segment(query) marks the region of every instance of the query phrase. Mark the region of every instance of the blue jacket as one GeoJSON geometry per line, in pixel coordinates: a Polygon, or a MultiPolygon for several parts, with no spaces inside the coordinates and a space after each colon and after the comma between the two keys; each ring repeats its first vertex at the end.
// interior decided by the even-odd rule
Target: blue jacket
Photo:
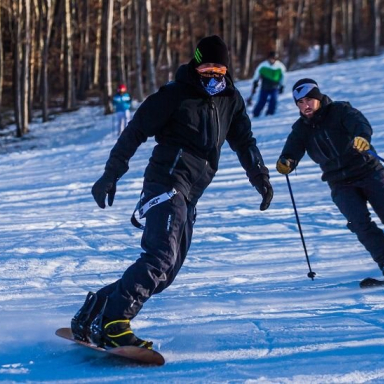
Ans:
{"type": "Polygon", "coordinates": [[[131,105],[131,98],[129,94],[127,93],[122,93],[124,94],[117,93],[113,98],[113,105],[115,109],[115,112],[125,112],[125,111],[130,109],[131,105]]]}

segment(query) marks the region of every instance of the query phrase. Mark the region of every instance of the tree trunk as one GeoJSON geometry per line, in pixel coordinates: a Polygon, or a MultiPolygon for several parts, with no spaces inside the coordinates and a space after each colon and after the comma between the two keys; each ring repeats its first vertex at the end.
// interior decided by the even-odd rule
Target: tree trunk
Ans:
{"type": "Polygon", "coordinates": [[[251,72],[253,69],[252,51],[253,41],[253,18],[254,0],[248,0],[247,19],[247,39],[246,46],[245,61],[244,59],[245,64],[243,70],[243,76],[246,77],[250,76],[251,72]]]}
{"type": "Polygon", "coordinates": [[[352,0],[353,2],[353,29],[352,36],[353,58],[357,60],[358,56],[359,40],[361,13],[361,0],[352,0]]]}
{"type": "Polygon", "coordinates": [[[79,56],[78,83],[78,89],[77,91],[78,99],[82,100],[86,100],[86,92],[89,88],[90,78],[90,62],[89,45],[90,23],[90,15],[89,17],[90,7],[89,0],[82,0],[81,4],[82,6],[82,11],[79,9],[81,24],[85,26],[85,27],[81,29],[80,35],[81,37],[80,41],[79,56]]]}
{"type": "Polygon", "coordinates": [[[381,29],[380,6],[381,0],[370,0],[371,11],[372,27],[372,46],[371,55],[375,55],[379,54],[380,45],[381,29]]]}
{"type": "Polygon", "coordinates": [[[97,14],[96,21],[96,25],[95,52],[93,70],[93,77],[91,89],[99,84],[100,76],[100,66],[101,44],[101,38],[102,16],[102,11],[103,7],[102,4],[102,0],[98,0],[97,14]]]}
{"type": "Polygon", "coordinates": [[[343,25],[342,27],[343,31],[342,35],[343,43],[344,56],[348,58],[350,55],[352,37],[353,15],[353,10],[351,0],[342,0],[342,17],[343,25]]]}
{"type": "Polygon", "coordinates": [[[12,13],[13,35],[13,79],[14,101],[14,108],[16,128],[16,137],[23,137],[22,124],[22,117],[21,110],[22,112],[21,89],[21,52],[21,42],[22,38],[21,34],[22,0],[14,0],[12,4],[12,13]]]}
{"type": "Polygon", "coordinates": [[[165,48],[166,52],[167,72],[168,72],[167,77],[168,81],[171,81],[173,77],[172,53],[170,47],[171,41],[171,37],[172,29],[171,16],[170,12],[168,12],[166,20],[166,35],[165,48]]]}
{"type": "Polygon", "coordinates": [[[118,82],[122,84],[127,84],[126,78],[125,65],[125,39],[124,26],[125,22],[124,17],[124,11],[123,2],[119,0],[119,20],[117,38],[118,56],[117,54],[118,60],[118,82]]]}
{"type": "Polygon", "coordinates": [[[141,16],[140,0],[133,0],[134,11],[133,13],[134,17],[135,29],[135,56],[136,66],[135,70],[136,80],[136,97],[140,103],[144,98],[143,90],[142,75],[142,68],[141,45],[141,31],[140,24],[141,16]]]}
{"type": "Polygon", "coordinates": [[[289,48],[287,68],[290,69],[297,59],[298,53],[298,41],[300,34],[303,29],[305,25],[305,19],[304,17],[307,5],[307,0],[299,0],[296,16],[295,20],[291,39],[289,43],[289,48]]]}
{"type": "Polygon", "coordinates": [[[52,27],[53,23],[53,10],[55,6],[55,0],[43,0],[41,5],[44,5],[44,17],[45,33],[43,45],[42,64],[42,82],[41,86],[42,94],[42,108],[43,122],[47,122],[49,118],[49,91],[48,72],[49,62],[48,64],[49,56],[49,48],[51,36],[52,27]]]}
{"type": "Polygon", "coordinates": [[[336,12],[334,8],[335,6],[335,1],[333,0],[328,0],[327,2],[328,16],[328,20],[327,24],[328,28],[327,34],[328,40],[328,59],[327,61],[331,63],[335,61],[335,49],[336,39],[335,35],[336,31],[336,12]]]}
{"type": "Polygon", "coordinates": [[[152,14],[151,0],[145,0],[145,5],[146,23],[147,27],[146,30],[147,52],[148,52],[147,57],[147,71],[148,87],[149,93],[154,93],[156,90],[156,84],[155,61],[155,56],[153,38],[152,14]]]}
{"type": "Polygon", "coordinates": [[[104,0],[103,25],[102,29],[104,37],[103,42],[103,84],[104,100],[105,114],[109,114],[113,113],[112,96],[112,62],[111,58],[112,46],[112,36],[113,14],[113,10],[114,0],[104,0]]]}
{"type": "Polygon", "coordinates": [[[67,110],[72,110],[75,106],[75,97],[74,74],[73,53],[72,30],[72,13],[71,0],[64,0],[64,38],[65,36],[64,45],[64,71],[65,75],[64,92],[64,108],[67,110]]]}
{"type": "Polygon", "coordinates": [[[29,97],[30,75],[30,61],[31,39],[31,7],[30,0],[23,0],[23,9],[22,17],[24,20],[24,29],[22,46],[21,75],[21,127],[22,135],[28,133],[29,117],[29,97]]]}
{"type": "Polygon", "coordinates": [[[282,53],[283,48],[282,39],[280,33],[281,26],[282,22],[283,12],[283,8],[282,1],[280,0],[275,0],[275,31],[274,35],[275,45],[275,50],[280,56],[282,53]]]}

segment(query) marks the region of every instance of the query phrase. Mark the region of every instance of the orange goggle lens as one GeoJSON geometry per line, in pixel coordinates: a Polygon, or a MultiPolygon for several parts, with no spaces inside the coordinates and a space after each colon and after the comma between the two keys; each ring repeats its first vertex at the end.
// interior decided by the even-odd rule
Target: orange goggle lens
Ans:
{"type": "Polygon", "coordinates": [[[224,75],[226,74],[227,68],[225,67],[205,67],[207,68],[196,69],[198,73],[203,75],[205,74],[212,73],[210,74],[224,75]]]}

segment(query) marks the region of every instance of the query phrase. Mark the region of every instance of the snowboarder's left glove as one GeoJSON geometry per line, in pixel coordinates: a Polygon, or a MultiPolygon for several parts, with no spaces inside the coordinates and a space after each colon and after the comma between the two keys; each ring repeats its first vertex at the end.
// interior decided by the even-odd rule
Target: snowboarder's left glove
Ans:
{"type": "Polygon", "coordinates": [[[105,203],[105,199],[108,194],[108,206],[112,206],[114,198],[116,191],[116,184],[119,179],[105,172],[100,179],[96,181],[92,188],[92,194],[95,200],[99,207],[103,209],[106,207],[105,203]]]}
{"type": "Polygon", "coordinates": [[[284,86],[282,85],[280,85],[279,90],[279,94],[282,94],[284,91],[284,86]]]}
{"type": "Polygon", "coordinates": [[[353,148],[354,148],[360,152],[367,151],[370,147],[369,141],[362,137],[357,136],[359,137],[355,137],[353,143],[353,148]]]}
{"type": "Polygon", "coordinates": [[[265,174],[260,174],[259,176],[254,179],[254,185],[256,189],[261,195],[263,199],[260,205],[260,210],[262,211],[267,210],[269,206],[273,197],[273,189],[269,181],[269,176],[265,174]]]}

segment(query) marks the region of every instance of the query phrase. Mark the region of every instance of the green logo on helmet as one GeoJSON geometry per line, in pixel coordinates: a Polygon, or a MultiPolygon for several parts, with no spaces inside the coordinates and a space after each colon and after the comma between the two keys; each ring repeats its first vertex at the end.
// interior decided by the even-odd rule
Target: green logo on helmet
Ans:
{"type": "Polygon", "coordinates": [[[194,57],[198,64],[200,64],[202,61],[202,55],[198,47],[195,52],[195,53],[194,57]]]}

